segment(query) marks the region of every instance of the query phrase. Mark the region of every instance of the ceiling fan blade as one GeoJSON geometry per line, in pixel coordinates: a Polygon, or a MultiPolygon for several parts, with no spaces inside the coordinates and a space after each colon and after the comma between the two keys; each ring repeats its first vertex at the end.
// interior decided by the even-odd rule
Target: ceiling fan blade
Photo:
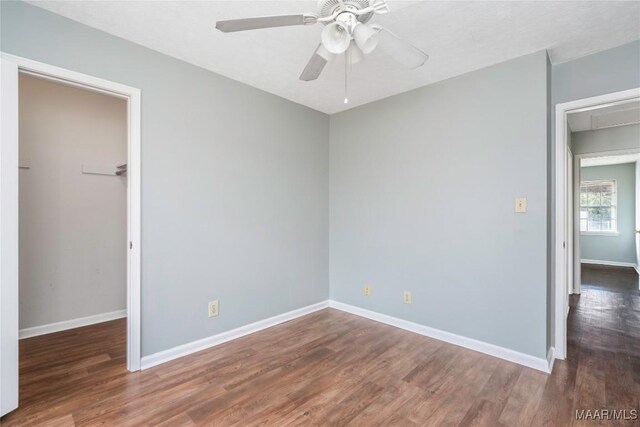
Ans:
{"type": "Polygon", "coordinates": [[[317,16],[310,14],[297,14],[295,15],[281,15],[257,17],[219,21],[216,22],[216,28],[223,32],[232,32],[267,28],[288,26],[301,25],[310,25],[317,22],[317,16]]]}
{"type": "Polygon", "coordinates": [[[309,81],[316,80],[324,69],[325,65],[335,57],[335,55],[327,51],[321,43],[318,47],[305,67],[299,78],[300,80],[305,81],[309,81]]]}
{"type": "Polygon", "coordinates": [[[420,67],[428,60],[429,56],[422,50],[398,36],[384,27],[377,25],[370,26],[379,33],[379,41],[378,48],[406,67],[412,69],[420,67]]]}

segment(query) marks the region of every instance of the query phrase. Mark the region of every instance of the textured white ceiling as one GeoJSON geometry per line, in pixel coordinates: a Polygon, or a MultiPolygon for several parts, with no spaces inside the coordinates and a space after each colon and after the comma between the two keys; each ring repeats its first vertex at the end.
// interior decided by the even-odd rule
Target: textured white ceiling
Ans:
{"type": "Polygon", "coordinates": [[[275,14],[315,12],[316,1],[292,1],[45,1],[30,1],[35,5],[107,32],[326,113],[337,112],[543,49],[548,49],[552,63],[558,63],[640,39],[640,2],[634,1],[398,1],[389,1],[391,14],[374,16],[371,22],[378,22],[415,44],[431,56],[426,65],[416,70],[405,70],[377,50],[352,69],[349,84],[349,104],[343,104],[344,68],[340,59],[329,64],[316,82],[301,82],[298,77],[319,41],[322,25],[277,28],[225,34],[213,29],[217,20],[275,14]]]}

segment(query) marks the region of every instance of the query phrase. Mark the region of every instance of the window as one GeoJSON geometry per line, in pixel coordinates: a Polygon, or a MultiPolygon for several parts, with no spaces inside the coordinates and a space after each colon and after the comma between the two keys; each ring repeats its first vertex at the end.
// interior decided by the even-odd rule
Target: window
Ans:
{"type": "Polygon", "coordinates": [[[597,181],[582,181],[580,188],[580,231],[584,233],[607,234],[617,233],[617,199],[616,194],[617,186],[615,180],[599,180],[597,181]]]}

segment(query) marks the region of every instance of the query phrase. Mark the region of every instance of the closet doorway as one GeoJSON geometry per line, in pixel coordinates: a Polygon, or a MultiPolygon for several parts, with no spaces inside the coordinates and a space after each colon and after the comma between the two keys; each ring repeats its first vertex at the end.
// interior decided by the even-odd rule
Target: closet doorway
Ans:
{"type": "MultiPolygon", "coordinates": [[[[15,56],[2,54],[2,99],[3,121],[1,130],[0,201],[2,208],[0,219],[0,264],[2,275],[0,286],[0,339],[1,343],[0,368],[3,380],[0,392],[0,415],[18,407],[18,366],[34,354],[19,354],[18,348],[33,349],[27,344],[18,344],[19,340],[52,341],[42,346],[43,359],[31,363],[59,363],[54,353],[64,355],[74,351],[74,339],[87,338],[100,342],[101,328],[119,330],[120,337],[108,354],[91,358],[91,364],[102,357],[128,371],[140,370],[140,91],[134,88],[15,56]],[[56,336],[63,338],[59,343],[52,339],[56,336]]],[[[84,348],[82,358],[92,349],[84,348]]]]}
{"type": "MultiPolygon", "coordinates": [[[[20,340],[119,319],[126,318],[126,295],[127,221],[126,217],[127,163],[127,102],[123,99],[23,73],[19,75],[19,320],[20,340]]],[[[125,345],[112,349],[121,358],[124,354],[125,345]]],[[[57,357],[54,350],[47,357],[57,357]]]]}

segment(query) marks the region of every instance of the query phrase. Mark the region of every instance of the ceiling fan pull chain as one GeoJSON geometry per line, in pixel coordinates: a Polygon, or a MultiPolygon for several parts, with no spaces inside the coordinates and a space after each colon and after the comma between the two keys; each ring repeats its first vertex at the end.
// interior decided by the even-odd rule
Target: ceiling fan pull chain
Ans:
{"type": "Polygon", "coordinates": [[[348,71],[350,63],[350,52],[351,51],[347,50],[344,55],[345,59],[345,69],[344,90],[344,104],[348,103],[348,89],[347,85],[348,79],[348,71]]]}

